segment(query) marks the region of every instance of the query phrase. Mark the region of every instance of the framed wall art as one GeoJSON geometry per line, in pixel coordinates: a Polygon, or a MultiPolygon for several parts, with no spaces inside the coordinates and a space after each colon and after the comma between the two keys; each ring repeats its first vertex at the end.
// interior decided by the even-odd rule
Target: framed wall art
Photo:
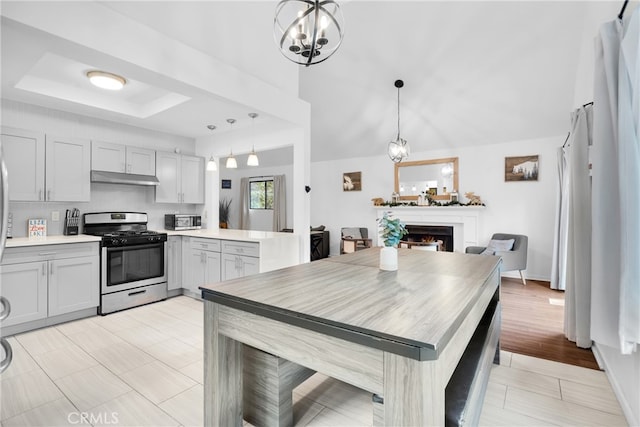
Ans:
{"type": "Polygon", "coordinates": [[[221,188],[224,189],[230,189],[232,188],[231,183],[232,185],[232,181],[229,179],[222,179],[221,182],[221,188]]]}
{"type": "Polygon", "coordinates": [[[539,155],[529,155],[531,156],[508,157],[505,158],[505,182],[516,181],[537,181],[539,172],[539,155]]]}
{"type": "Polygon", "coordinates": [[[343,191],[361,191],[362,188],[361,183],[361,172],[351,172],[343,174],[343,191]]]}

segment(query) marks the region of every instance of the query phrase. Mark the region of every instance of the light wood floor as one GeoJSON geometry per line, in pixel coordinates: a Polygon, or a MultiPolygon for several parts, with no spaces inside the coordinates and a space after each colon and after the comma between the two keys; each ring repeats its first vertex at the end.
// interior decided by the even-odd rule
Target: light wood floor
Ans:
{"type": "Polygon", "coordinates": [[[578,348],[575,344],[566,339],[563,332],[564,318],[564,292],[549,289],[549,282],[541,282],[529,280],[524,287],[519,279],[503,278],[501,287],[502,315],[501,348],[507,351],[578,366],[594,369],[599,369],[596,361],[591,350],[578,348]]]}
{"type": "MultiPolygon", "coordinates": [[[[13,364],[0,377],[0,426],[58,426],[73,425],[136,426],[201,426],[203,422],[203,319],[201,302],[187,297],[179,297],[103,317],[98,316],[9,337],[14,353],[13,364]]],[[[480,422],[482,426],[537,426],[546,425],[581,426],[608,426],[627,425],[604,372],[503,351],[500,366],[493,366],[480,422]]],[[[371,394],[317,373],[294,390],[294,425],[299,426],[372,426],[371,394]]]]}

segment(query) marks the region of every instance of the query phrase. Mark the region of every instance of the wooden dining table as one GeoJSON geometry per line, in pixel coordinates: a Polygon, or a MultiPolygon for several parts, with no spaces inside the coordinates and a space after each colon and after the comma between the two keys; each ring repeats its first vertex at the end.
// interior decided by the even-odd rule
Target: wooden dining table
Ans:
{"type": "Polygon", "coordinates": [[[443,425],[445,416],[445,389],[490,304],[499,296],[500,261],[498,257],[445,252],[431,252],[399,249],[398,271],[383,271],[378,268],[380,248],[371,248],[353,253],[224,282],[200,286],[204,302],[205,364],[204,393],[205,425],[243,425],[243,347],[248,346],[367,390],[380,402],[377,425],[443,425]]]}

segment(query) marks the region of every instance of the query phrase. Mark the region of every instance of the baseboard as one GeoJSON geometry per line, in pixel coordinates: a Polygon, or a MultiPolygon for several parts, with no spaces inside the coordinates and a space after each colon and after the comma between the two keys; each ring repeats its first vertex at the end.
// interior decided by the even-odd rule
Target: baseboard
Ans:
{"type": "Polygon", "coordinates": [[[630,406],[628,401],[623,397],[625,397],[619,384],[615,377],[610,374],[610,371],[607,367],[607,362],[606,358],[599,350],[596,342],[594,342],[591,348],[594,355],[599,366],[605,373],[612,387],[612,388],[629,426],[640,426],[640,419],[636,419],[630,406]]]}

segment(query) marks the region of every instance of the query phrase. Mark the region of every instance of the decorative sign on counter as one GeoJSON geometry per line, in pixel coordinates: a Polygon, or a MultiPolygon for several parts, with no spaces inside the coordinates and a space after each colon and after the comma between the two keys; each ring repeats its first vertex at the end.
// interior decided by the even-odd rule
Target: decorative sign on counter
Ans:
{"type": "Polygon", "coordinates": [[[46,219],[28,219],[28,236],[31,240],[31,238],[43,238],[47,236],[47,226],[46,219]]]}

